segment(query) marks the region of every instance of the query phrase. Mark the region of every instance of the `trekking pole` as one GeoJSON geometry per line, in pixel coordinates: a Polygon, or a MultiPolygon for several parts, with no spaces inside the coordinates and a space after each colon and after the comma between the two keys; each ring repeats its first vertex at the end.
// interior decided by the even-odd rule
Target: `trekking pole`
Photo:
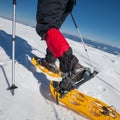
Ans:
{"type": "Polygon", "coordinates": [[[81,34],[79,30],[75,20],[73,15],[72,14],[71,12],[71,17],[75,26],[76,29],[81,40],[85,51],[86,51],[87,56],[92,68],[94,68],[92,64],[91,60],[87,51],[87,47],[86,49],[85,44],[81,34]]]}
{"type": "Polygon", "coordinates": [[[12,95],[14,95],[14,89],[18,88],[17,87],[15,84],[15,39],[16,25],[16,0],[13,0],[13,15],[12,28],[12,86],[8,89],[11,90],[12,90],[12,95]]]}

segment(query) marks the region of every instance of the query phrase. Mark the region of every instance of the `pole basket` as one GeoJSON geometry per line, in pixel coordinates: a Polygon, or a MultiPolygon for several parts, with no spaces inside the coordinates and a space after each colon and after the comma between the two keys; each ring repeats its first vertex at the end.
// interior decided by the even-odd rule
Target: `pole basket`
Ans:
{"type": "Polygon", "coordinates": [[[7,89],[10,90],[11,90],[13,96],[14,94],[14,90],[18,88],[15,84],[11,84],[13,85],[9,88],[7,89]]]}

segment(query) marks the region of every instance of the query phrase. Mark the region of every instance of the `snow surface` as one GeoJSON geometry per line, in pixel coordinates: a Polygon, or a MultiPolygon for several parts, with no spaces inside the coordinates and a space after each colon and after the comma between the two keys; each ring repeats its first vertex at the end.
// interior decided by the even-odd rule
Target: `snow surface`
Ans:
{"type": "MultiPolygon", "coordinates": [[[[31,63],[31,57],[35,55],[43,57],[45,56],[46,44],[45,42],[40,40],[40,37],[36,33],[34,28],[18,23],[16,25],[16,50],[15,48],[16,53],[15,72],[15,82],[18,87],[15,91],[15,95],[13,96],[10,90],[6,90],[12,85],[12,64],[11,60],[12,56],[12,22],[6,19],[0,18],[0,120],[83,120],[87,119],[80,115],[69,109],[62,104],[56,105],[54,98],[50,95],[49,84],[50,80],[56,79],[59,80],[58,78],[53,78],[45,74],[40,71],[35,69],[35,68],[31,63]]],[[[93,66],[100,72],[96,77],[84,84],[79,87],[79,90],[88,95],[90,95],[99,99],[111,106],[114,106],[119,113],[120,111],[120,56],[116,56],[99,50],[91,47],[90,46],[86,46],[93,66]]],[[[81,64],[92,69],[93,69],[88,59],[85,51],[82,44],[72,40],[68,40],[73,49],[74,54],[77,56],[81,64]]],[[[57,66],[60,63],[57,61],[57,66]]]]}

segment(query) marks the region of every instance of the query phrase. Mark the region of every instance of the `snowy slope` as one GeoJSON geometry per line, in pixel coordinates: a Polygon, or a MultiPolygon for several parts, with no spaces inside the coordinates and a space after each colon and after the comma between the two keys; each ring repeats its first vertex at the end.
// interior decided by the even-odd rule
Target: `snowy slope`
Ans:
{"type": "MultiPolygon", "coordinates": [[[[7,90],[11,85],[12,77],[11,71],[12,71],[11,59],[12,57],[11,53],[12,45],[12,23],[11,21],[0,18],[0,120],[69,120],[84,120],[87,119],[70,110],[63,105],[56,105],[54,99],[51,95],[49,89],[49,84],[50,80],[56,79],[46,75],[40,71],[35,69],[31,62],[31,57],[35,55],[44,57],[45,53],[46,45],[44,41],[40,41],[40,37],[36,34],[35,29],[28,26],[23,25],[19,23],[16,24],[16,52],[15,75],[15,82],[18,87],[19,88],[15,90],[15,94],[16,95],[12,96],[11,91],[7,90]]],[[[79,90],[87,94],[97,98],[101,100],[110,105],[114,106],[119,113],[120,111],[120,56],[116,56],[87,46],[88,51],[92,64],[100,73],[93,79],[81,86],[79,90]]],[[[73,49],[74,53],[79,59],[81,64],[87,67],[92,68],[90,63],[87,58],[86,53],[83,48],[82,44],[71,40],[68,40],[73,49]]]]}

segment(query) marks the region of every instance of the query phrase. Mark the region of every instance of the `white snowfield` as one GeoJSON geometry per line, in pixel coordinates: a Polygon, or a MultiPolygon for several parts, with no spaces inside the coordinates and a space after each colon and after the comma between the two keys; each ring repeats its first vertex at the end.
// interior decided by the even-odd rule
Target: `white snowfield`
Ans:
{"type": "MultiPolygon", "coordinates": [[[[13,96],[10,90],[6,90],[12,85],[12,22],[6,19],[0,18],[0,120],[87,120],[84,117],[67,108],[64,104],[56,105],[54,98],[50,95],[49,84],[50,80],[60,80],[57,78],[53,78],[48,76],[40,71],[35,69],[35,68],[31,63],[31,57],[35,55],[43,57],[45,56],[46,45],[45,41],[41,41],[39,36],[36,33],[34,28],[18,23],[16,25],[16,34],[15,53],[16,51],[15,60],[16,60],[15,65],[15,84],[18,88],[15,91],[15,95],[13,96]]],[[[119,113],[120,111],[120,56],[116,56],[99,50],[91,47],[90,46],[86,46],[89,55],[91,60],[91,62],[95,69],[99,71],[99,74],[94,78],[79,87],[79,90],[88,95],[92,96],[101,100],[111,106],[114,106],[119,113]]],[[[77,56],[80,62],[84,66],[92,68],[85,51],[82,44],[69,39],[68,41],[73,49],[74,54],[77,56]]],[[[57,66],[60,63],[57,61],[57,66]]]]}

